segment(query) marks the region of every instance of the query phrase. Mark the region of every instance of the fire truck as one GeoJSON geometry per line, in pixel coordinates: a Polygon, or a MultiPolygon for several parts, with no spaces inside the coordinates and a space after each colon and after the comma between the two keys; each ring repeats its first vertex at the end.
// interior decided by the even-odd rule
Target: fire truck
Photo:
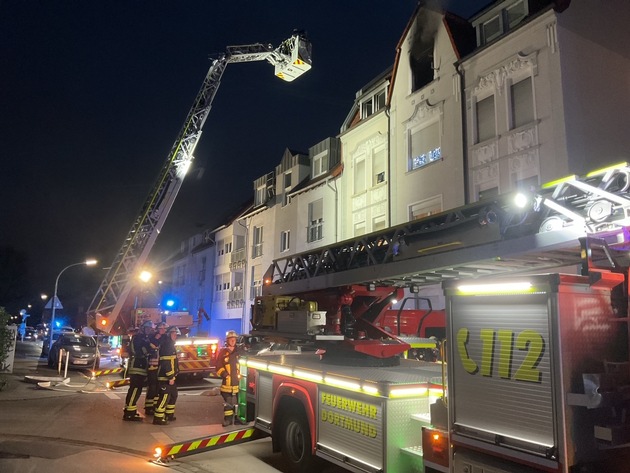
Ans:
{"type": "MultiPolygon", "coordinates": [[[[251,425],[223,437],[241,442],[262,435],[271,436],[273,451],[280,451],[296,471],[317,470],[321,458],[354,472],[538,473],[625,472],[630,458],[630,423],[627,418],[630,396],[628,281],[630,233],[630,167],[623,163],[579,177],[572,176],[549,184],[522,200],[523,209],[512,208],[512,195],[477,203],[307,253],[276,260],[266,275],[265,302],[253,311],[253,330],[293,338],[301,329],[320,349],[314,354],[272,356],[249,355],[243,359],[238,415],[251,425]],[[392,322],[392,300],[437,284],[443,289],[445,309],[444,339],[440,345],[443,356],[439,362],[411,360],[400,356],[411,347],[402,337],[402,314],[392,322]]],[[[162,446],[156,455],[162,460],[211,448],[218,442],[198,438],[182,444],[162,446]]],[[[420,320],[416,321],[411,335],[419,335],[420,320]]]]}
{"type": "Polygon", "coordinates": [[[131,329],[139,326],[140,320],[136,317],[140,298],[140,285],[138,279],[151,250],[164,224],[194,157],[194,153],[224,72],[228,64],[265,60],[274,66],[275,76],[289,83],[311,69],[311,44],[303,33],[297,32],[276,47],[260,43],[227,47],[226,51],[213,60],[183,125],[149,194],[92,301],[87,312],[88,325],[101,332],[116,335],[124,335],[131,329]]]}

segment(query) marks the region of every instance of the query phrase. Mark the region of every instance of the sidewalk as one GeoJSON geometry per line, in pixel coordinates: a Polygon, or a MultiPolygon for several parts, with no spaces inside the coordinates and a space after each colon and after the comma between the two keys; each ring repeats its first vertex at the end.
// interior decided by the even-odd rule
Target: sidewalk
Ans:
{"type": "MultiPolygon", "coordinates": [[[[0,469],[3,473],[40,472],[86,472],[95,473],[117,471],[156,471],[157,466],[149,462],[155,446],[175,443],[225,432],[221,424],[223,409],[222,396],[212,396],[212,384],[205,393],[181,391],[177,404],[177,421],[163,427],[152,425],[150,418],[144,422],[130,423],[122,421],[122,411],[127,389],[107,390],[102,379],[91,380],[81,371],[69,371],[66,380],[47,367],[44,360],[32,355],[15,357],[13,373],[0,375],[8,383],[0,392],[0,469]],[[36,384],[39,379],[50,383],[48,388],[36,384]]],[[[176,470],[187,471],[184,464],[178,462],[176,470]]],[[[197,468],[195,472],[214,471],[197,468]]],[[[144,394],[138,405],[143,406],[144,394]]],[[[115,374],[108,379],[116,379],[115,374]]]]}

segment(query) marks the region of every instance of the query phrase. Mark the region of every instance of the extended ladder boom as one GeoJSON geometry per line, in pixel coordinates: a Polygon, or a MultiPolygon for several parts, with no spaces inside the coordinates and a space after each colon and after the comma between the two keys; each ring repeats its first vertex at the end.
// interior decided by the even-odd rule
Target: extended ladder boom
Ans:
{"type": "MultiPolygon", "coordinates": [[[[156,181],[98,290],[88,310],[88,323],[95,327],[97,314],[109,318],[109,323],[98,327],[102,330],[111,331],[135,284],[136,273],[145,263],[170,211],[193,159],[195,150],[225,69],[229,63],[248,62],[266,60],[275,66],[275,75],[286,81],[292,81],[311,68],[311,45],[302,34],[295,34],[274,49],[271,45],[256,44],[228,47],[225,53],[213,61],[175,142],[162,168],[156,181]]],[[[118,321],[119,330],[129,328],[130,321],[118,321]]]]}
{"type": "Polygon", "coordinates": [[[469,278],[530,271],[539,271],[582,263],[580,238],[603,235],[607,243],[616,246],[624,244],[626,229],[630,222],[630,167],[624,163],[590,173],[584,177],[571,176],[545,185],[536,193],[525,196],[525,208],[516,208],[514,195],[504,195],[490,201],[482,201],[350,240],[275,260],[264,276],[263,295],[285,295],[347,285],[369,283],[406,287],[436,284],[446,279],[469,278]]]}

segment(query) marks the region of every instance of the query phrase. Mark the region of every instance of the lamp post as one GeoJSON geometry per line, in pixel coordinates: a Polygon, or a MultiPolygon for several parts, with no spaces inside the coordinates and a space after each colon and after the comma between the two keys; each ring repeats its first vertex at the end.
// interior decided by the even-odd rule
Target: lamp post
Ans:
{"type": "Polygon", "coordinates": [[[54,293],[52,301],[51,322],[50,333],[49,346],[49,350],[52,348],[55,316],[58,286],[59,280],[62,274],[68,269],[75,266],[84,265],[91,266],[96,264],[98,260],[91,259],[82,262],[71,264],[62,269],[59,273],[56,278],[54,289],[54,293]]]}

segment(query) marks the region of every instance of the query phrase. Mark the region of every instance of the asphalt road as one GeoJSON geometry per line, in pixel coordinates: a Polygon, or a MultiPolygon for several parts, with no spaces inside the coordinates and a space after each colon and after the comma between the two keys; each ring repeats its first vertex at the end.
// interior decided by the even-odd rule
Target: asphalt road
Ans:
{"type": "MultiPolygon", "coordinates": [[[[41,342],[18,342],[13,374],[5,377],[9,383],[0,393],[0,471],[4,473],[43,472],[71,472],[110,473],[114,471],[164,471],[164,467],[149,462],[155,446],[178,443],[223,433],[231,429],[222,428],[223,407],[216,380],[197,382],[194,390],[181,389],[176,410],[177,421],[165,426],[155,426],[149,421],[138,423],[123,422],[121,418],[127,389],[107,390],[104,384],[106,380],[121,379],[115,375],[92,381],[80,371],[70,371],[66,381],[60,383],[57,372],[47,367],[45,359],[40,359],[41,342]],[[37,384],[24,382],[25,378],[53,380],[49,388],[41,389],[37,384]]],[[[280,454],[272,453],[271,440],[267,438],[208,452],[178,458],[168,464],[168,469],[185,472],[224,472],[236,468],[257,473],[290,472],[280,454]]],[[[322,473],[334,473],[347,471],[333,465],[323,464],[322,473]]],[[[139,406],[143,405],[144,395],[140,399],[139,406]]],[[[101,369],[107,367],[107,363],[102,363],[101,369]]]]}

